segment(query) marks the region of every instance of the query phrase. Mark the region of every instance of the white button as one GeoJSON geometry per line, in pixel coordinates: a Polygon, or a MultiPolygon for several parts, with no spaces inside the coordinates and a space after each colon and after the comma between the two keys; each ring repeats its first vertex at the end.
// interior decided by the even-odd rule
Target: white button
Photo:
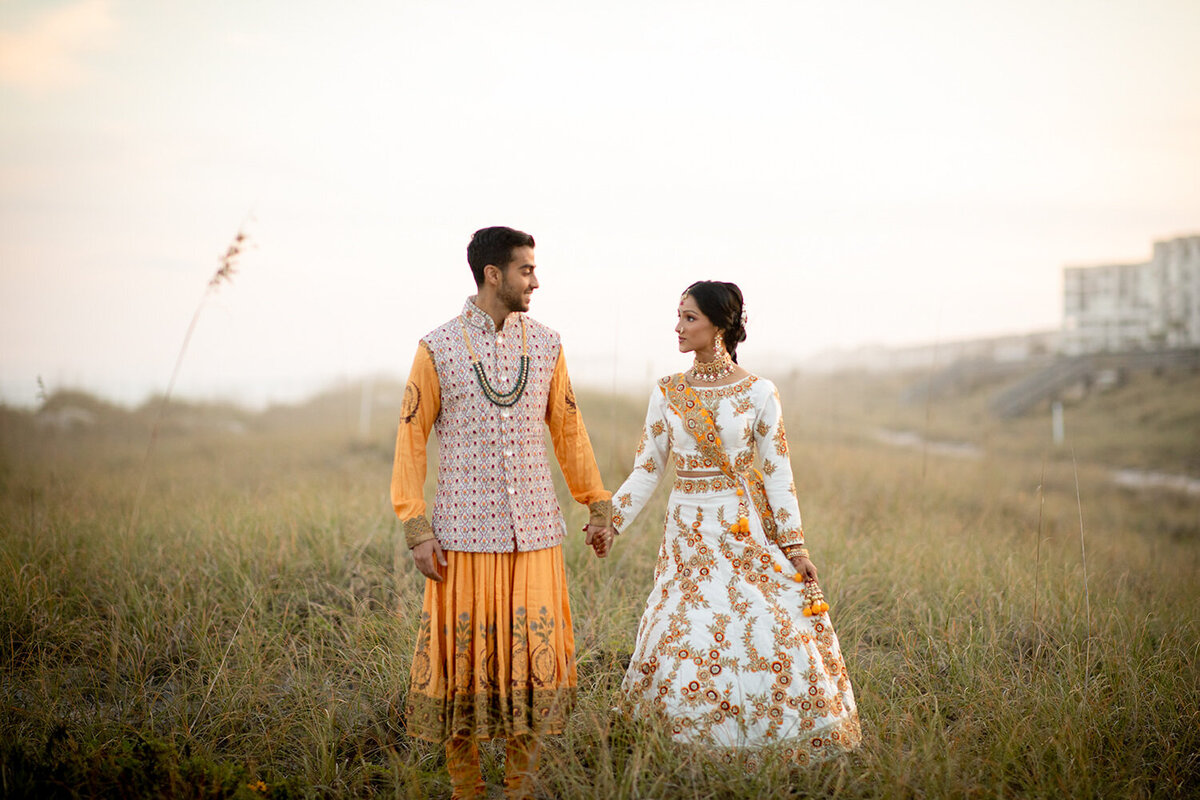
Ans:
{"type": "Polygon", "coordinates": [[[512,450],[506,450],[504,453],[505,457],[511,458],[514,454],[512,450]]]}
{"type": "Polygon", "coordinates": [[[510,412],[506,410],[505,410],[501,412],[501,417],[507,420],[510,416],[510,412]]]}
{"type": "Polygon", "coordinates": [[[507,491],[510,495],[514,495],[516,491],[514,487],[508,487],[507,491]]]}
{"type": "Polygon", "coordinates": [[[504,339],[503,335],[499,335],[497,338],[497,344],[499,345],[503,345],[504,343],[504,339]]]}

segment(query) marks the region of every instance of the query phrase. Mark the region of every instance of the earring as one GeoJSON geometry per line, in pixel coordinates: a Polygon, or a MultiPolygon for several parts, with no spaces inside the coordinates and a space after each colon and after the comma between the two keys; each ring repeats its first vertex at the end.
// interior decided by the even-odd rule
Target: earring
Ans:
{"type": "Polygon", "coordinates": [[[720,359],[727,356],[727,352],[724,341],[724,331],[719,329],[718,329],[716,333],[713,346],[714,354],[714,358],[720,359]]]}

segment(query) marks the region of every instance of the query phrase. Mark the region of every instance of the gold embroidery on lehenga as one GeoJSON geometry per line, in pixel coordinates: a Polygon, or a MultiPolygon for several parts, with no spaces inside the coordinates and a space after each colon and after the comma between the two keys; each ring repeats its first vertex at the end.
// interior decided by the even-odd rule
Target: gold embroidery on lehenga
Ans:
{"type": "MultiPolygon", "coordinates": [[[[796,764],[814,763],[854,748],[862,736],[841,654],[827,616],[803,617],[797,614],[801,597],[792,568],[775,542],[802,540],[794,501],[773,510],[763,490],[761,506],[754,490],[735,497],[733,492],[764,479],[753,470],[753,448],[741,448],[746,431],[774,460],[766,459],[762,470],[775,479],[771,492],[782,490],[787,462],[774,455],[776,427],[729,417],[729,407],[748,398],[752,409],[765,392],[730,391],[730,404],[715,403],[717,390],[693,390],[667,377],[660,384],[668,412],[667,437],[683,431],[682,452],[660,451],[678,468],[721,470],[722,474],[675,479],[654,576],[655,584],[638,628],[637,644],[621,689],[640,715],[659,718],[677,740],[703,745],[710,757],[756,763],[782,756],[796,764]],[[762,525],[741,526],[739,503],[754,505],[762,525]],[[752,746],[729,747],[732,741],[753,741],[752,746]],[[785,530],[778,518],[798,527],[785,530]]],[[[639,510],[643,501],[635,492],[630,510],[639,510]]]]}
{"type": "Polygon", "coordinates": [[[778,456],[785,457],[788,455],[788,447],[785,429],[782,419],[777,422],[776,431],[773,438],[775,445],[775,451],[778,456]]]}

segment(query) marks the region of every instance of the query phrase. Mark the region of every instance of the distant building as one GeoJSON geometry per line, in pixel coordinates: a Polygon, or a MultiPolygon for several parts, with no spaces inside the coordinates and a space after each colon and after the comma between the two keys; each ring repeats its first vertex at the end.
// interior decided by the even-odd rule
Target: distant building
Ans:
{"type": "Polygon", "coordinates": [[[804,370],[815,372],[832,372],[844,370],[855,370],[869,372],[896,372],[941,368],[953,363],[967,361],[979,363],[1014,364],[1051,356],[1060,349],[1058,330],[987,337],[967,340],[957,340],[895,348],[876,345],[863,346],[855,349],[826,351],[809,358],[799,365],[804,370]]]}
{"type": "Polygon", "coordinates": [[[1188,236],[1155,243],[1152,260],[1146,263],[1064,268],[1062,351],[1068,355],[1111,351],[1156,350],[1200,346],[1200,236],[1188,236]]]}

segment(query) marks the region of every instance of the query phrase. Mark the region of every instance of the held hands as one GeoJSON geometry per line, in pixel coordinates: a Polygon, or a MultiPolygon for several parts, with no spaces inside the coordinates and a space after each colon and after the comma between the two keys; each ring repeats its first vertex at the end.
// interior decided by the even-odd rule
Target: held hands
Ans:
{"type": "Polygon", "coordinates": [[[611,525],[601,525],[589,523],[582,529],[586,536],[585,542],[594,549],[597,557],[602,558],[606,557],[611,547],[615,534],[611,525]]]}

